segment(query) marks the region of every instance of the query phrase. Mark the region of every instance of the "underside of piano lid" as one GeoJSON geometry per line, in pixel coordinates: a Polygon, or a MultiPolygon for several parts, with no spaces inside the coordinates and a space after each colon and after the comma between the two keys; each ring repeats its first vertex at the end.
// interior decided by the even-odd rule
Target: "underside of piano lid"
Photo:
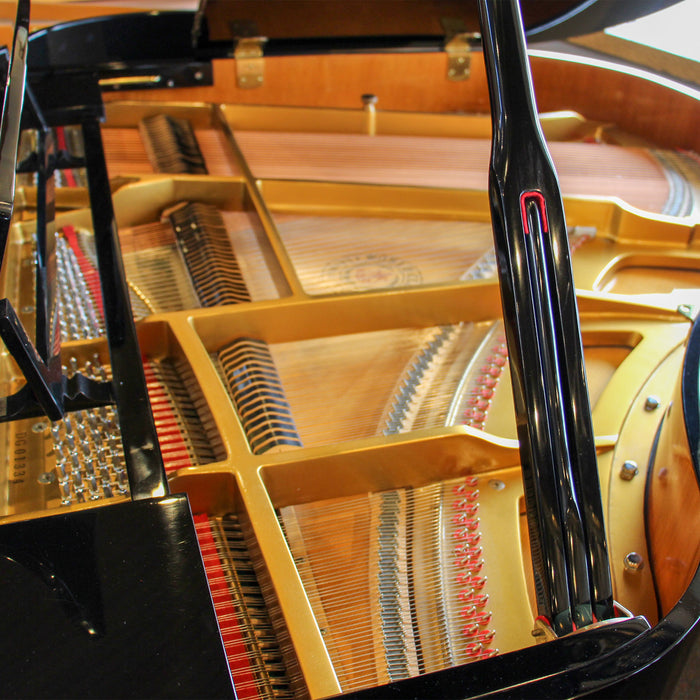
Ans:
{"type": "MultiPolygon", "coordinates": [[[[25,397],[28,385],[43,401],[5,403],[20,416],[0,423],[3,452],[0,540],[3,574],[2,672],[11,696],[221,696],[231,673],[237,697],[572,695],[606,691],[620,682],[666,685],[671,675],[651,665],[688,635],[699,614],[698,335],[693,329],[700,283],[697,92],[651,78],[541,55],[532,57],[536,87],[551,108],[539,115],[563,190],[614,595],[616,616],[555,639],[549,621],[539,618],[510,367],[487,190],[491,128],[475,4],[457,3],[417,3],[209,2],[197,12],[94,20],[40,32],[29,43],[29,84],[39,109],[26,102],[19,149],[15,203],[2,268],[2,294],[11,304],[64,400],[61,415],[44,416],[50,398],[9,350],[0,355],[1,395],[25,397]],[[437,77],[399,96],[381,91],[416,61],[437,77]],[[162,489],[138,474],[150,434],[166,476],[162,489]],[[678,117],[677,131],[641,118],[641,106],[653,98],[678,117]],[[593,82],[612,103],[590,106],[574,85],[594,71],[593,82]],[[316,16],[319,32],[308,32],[308,15],[316,16]],[[618,93],[635,107],[623,115],[618,93]],[[278,30],[287,12],[293,29],[278,30]],[[49,246],[37,232],[47,222],[49,246]]],[[[532,36],[559,37],[544,9],[593,31],[617,16],[621,3],[524,3],[532,36]]]]}

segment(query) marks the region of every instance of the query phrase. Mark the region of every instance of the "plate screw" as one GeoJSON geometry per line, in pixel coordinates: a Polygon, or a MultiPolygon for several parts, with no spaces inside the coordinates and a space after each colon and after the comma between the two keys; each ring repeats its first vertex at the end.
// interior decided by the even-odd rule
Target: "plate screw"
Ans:
{"type": "Polygon", "coordinates": [[[506,485],[502,480],[495,479],[491,479],[488,483],[491,488],[497,491],[499,491],[505,489],[506,485]]]}
{"type": "Polygon", "coordinates": [[[38,478],[38,482],[42,484],[49,484],[54,482],[56,477],[55,477],[54,473],[50,472],[45,472],[40,474],[38,478]]]}
{"type": "Polygon", "coordinates": [[[644,565],[644,561],[642,556],[636,552],[632,551],[627,554],[624,559],[624,563],[625,569],[631,572],[636,572],[642,569],[644,565]]]}
{"type": "Polygon", "coordinates": [[[623,464],[620,470],[620,477],[624,480],[632,480],[639,473],[639,469],[637,463],[631,460],[626,460],[623,464]]]}
{"type": "Polygon", "coordinates": [[[660,399],[655,395],[651,395],[646,398],[645,404],[645,411],[653,411],[659,407],[660,403],[660,399]]]}

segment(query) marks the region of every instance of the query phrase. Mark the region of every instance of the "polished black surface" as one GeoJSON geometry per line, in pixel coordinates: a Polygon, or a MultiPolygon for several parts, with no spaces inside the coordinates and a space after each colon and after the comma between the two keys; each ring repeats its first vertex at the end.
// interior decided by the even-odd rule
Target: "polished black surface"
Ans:
{"type": "Polygon", "coordinates": [[[513,0],[480,0],[482,34],[491,105],[493,133],[489,180],[491,213],[511,371],[539,615],[545,617],[558,635],[613,616],[612,590],[593,431],[565,218],[557,177],[539,125],[518,3],[513,0]]]}
{"type": "Polygon", "coordinates": [[[119,417],[124,454],[132,498],[137,500],[168,493],[168,487],[155,425],[150,405],[122,258],[99,122],[88,116],[81,124],[84,146],[96,252],[105,313],[104,314],[113,380],[112,388],[119,417]]]}
{"type": "Polygon", "coordinates": [[[691,454],[696,477],[700,483],[700,350],[700,323],[696,320],[692,329],[686,352],[682,377],[682,393],[683,409],[689,442],[692,447],[691,454]]]}
{"type": "MultiPolygon", "coordinates": [[[[36,415],[46,415],[55,421],[63,415],[64,408],[56,293],[56,276],[53,166],[54,150],[51,136],[31,89],[25,85],[26,72],[28,3],[20,3],[11,61],[9,67],[0,137],[0,197],[3,201],[14,194],[19,130],[25,113],[36,127],[38,135],[38,147],[31,160],[37,173],[37,210],[35,275],[36,315],[34,342],[30,339],[8,297],[0,301],[0,336],[26,379],[26,385],[10,396],[3,397],[3,409],[0,413],[0,422],[36,415]]],[[[14,202],[10,200],[0,205],[0,261],[4,258],[14,202]]]]}
{"type": "Polygon", "coordinates": [[[24,89],[27,67],[27,52],[29,21],[29,0],[19,0],[17,7],[13,43],[4,87],[3,98],[2,119],[0,123],[0,261],[4,258],[5,250],[14,203],[15,179],[15,170],[17,159],[17,148],[20,130],[20,121],[24,100],[24,89]]]}
{"type": "MultiPolygon", "coordinates": [[[[194,12],[158,12],[87,19],[40,30],[33,35],[30,71],[40,72],[92,68],[103,78],[132,76],[134,81],[130,85],[121,84],[122,89],[180,87],[191,85],[208,85],[212,83],[211,59],[231,56],[233,49],[232,41],[209,41],[204,2],[202,9],[197,22],[194,12]],[[156,83],[148,82],[155,75],[156,83]]],[[[413,33],[396,36],[389,14],[387,26],[372,24],[363,35],[355,36],[315,36],[313,31],[301,38],[272,37],[265,43],[266,56],[366,52],[400,52],[443,51],[446,35],[413,33]]],[[[572,3],[552,2],[550,20],[534,22],[528,28],[528,36],[542,40],[554,40],[588,33],[659,10],[680,0],[637,0],[633,2],[614,0],[583,0],[571,7],[572,3]]],[[[469,16],[474,15],[475,0],[465,0],[469,16]]],[[[480,48],[478,35],[470,39],[474,49],[480,48]]],[[[437,4],[435,23],[439,26],[442,18],[437,4]]],[[[464,28],[464,32],[474,32],[479,28],[475,24],[464,28]]],[[[308,24],[313,25],[314,17],[310,15],[308,24]]],[[[540,0],[531,0],[533,6],[540,0]]]]}
{"type": "MultiPolygon", "coordinates": [[[[1,695],[9,697],[223,697],[232,695],[226,660],[222,652],[188,510],[181,496],[120,505],[0,527],[0,661],[1,695]]],[[[491,696],[527,697],[564,696],[592,693],[615,696],[654,695],[669,676],[657,674],[657,667],[676,663],[678,647],[688,639],[699,615],[700,583],[697,576],[677,607],[650,632],[639,619],[566,637],[538,647],[359,693],[358,697],[446,697],[491,696]]],[[[124,70],[119,58],[135,58],[144,74],[155,64],[163,75],[183,76],[194,84],[195,63],[188,47],[190,19],[172,18],[178,32],[168,35],[164,17],[106,20],[70,35],[58,30],[38,37],[34,87],[53,123],[87,123],[89,136],[96,138],[94,119],[102,112],[96,73],[75,74],[72,67],[99,64],[104,75],[124,70]],[[68,69],[58,81],[51,62],[68,69]]],[[[543,226],[539,199],[524,200],[532,231],[543,226]]],[[[313,50],[343,50],[338,43],[313,50]]],[[[109,211],[102,224],[112,227],[109,211]]]]}
{"type": "MultiPolygon", "coordinates": [[[[369,689],[345,696],[356,700],[437,697],[441,698],[508,697],[566,697],[581,694],[590,669],[619,653],[650,630],[644,618],[632,618],[593,629],[587,630],[542,644],[477,662],[369,689]]],[[[593,676],[590,691],[610,680],[593,676]]]]}
{"type": "Polygon", "coordinates": [[[178,496],[124,503],[1,526],[0,532],[0,696],[5,697],[110,697],[230,697],[234,696],[186,496],[178,496]]]}

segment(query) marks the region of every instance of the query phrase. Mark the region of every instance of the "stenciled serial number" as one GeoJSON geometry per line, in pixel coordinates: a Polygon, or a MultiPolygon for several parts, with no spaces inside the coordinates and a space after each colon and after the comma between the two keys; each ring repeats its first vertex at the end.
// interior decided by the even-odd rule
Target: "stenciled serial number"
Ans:
{"type": "Polygon", "coordinates": [[[14,442],[12,462],[11,475],[10,483],[15,484],[20,484],[24,482],[27,472],[27,461],[29,456],[28,452],[29,448],[29,434],[25,431],[16,433],[14,442]]]}

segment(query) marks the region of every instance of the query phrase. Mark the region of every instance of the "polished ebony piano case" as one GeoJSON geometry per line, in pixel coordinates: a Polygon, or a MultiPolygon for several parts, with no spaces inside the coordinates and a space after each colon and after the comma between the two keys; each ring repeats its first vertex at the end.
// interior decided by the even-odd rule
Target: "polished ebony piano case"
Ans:
{"type": "MultiPolygon", "coordinates": [[[[700,279],[696,238],[700,192],[697,90],[641,71],[534,50],[529,57],[541,114],[535,118],[515,3],[485,2],[470,2],[406,3],[231,2],[208,0],[195,12],[114,15],[29,32],[29,2],[19,2],[14,45],[9,52],[0,153],[2,240],[2,445],[2,695],[10,697],[478,697],[656,696],[670,692],[694,635],[699,611],[698,472],[700,331],[694,323],[700,279]],[[549,145],[563,194],[539,145],[539,124],[549,145]],[[642,112],[652,101],[673,122],[642,112]],[[537,458],[544,442],[555,456],[537,458]]],[[[627,18],[628,3],[538,3],[523,3],[528,44],[594,31],[627,18]]],[[[640,14],[667,3],[635,3],[640,14]]]]}

